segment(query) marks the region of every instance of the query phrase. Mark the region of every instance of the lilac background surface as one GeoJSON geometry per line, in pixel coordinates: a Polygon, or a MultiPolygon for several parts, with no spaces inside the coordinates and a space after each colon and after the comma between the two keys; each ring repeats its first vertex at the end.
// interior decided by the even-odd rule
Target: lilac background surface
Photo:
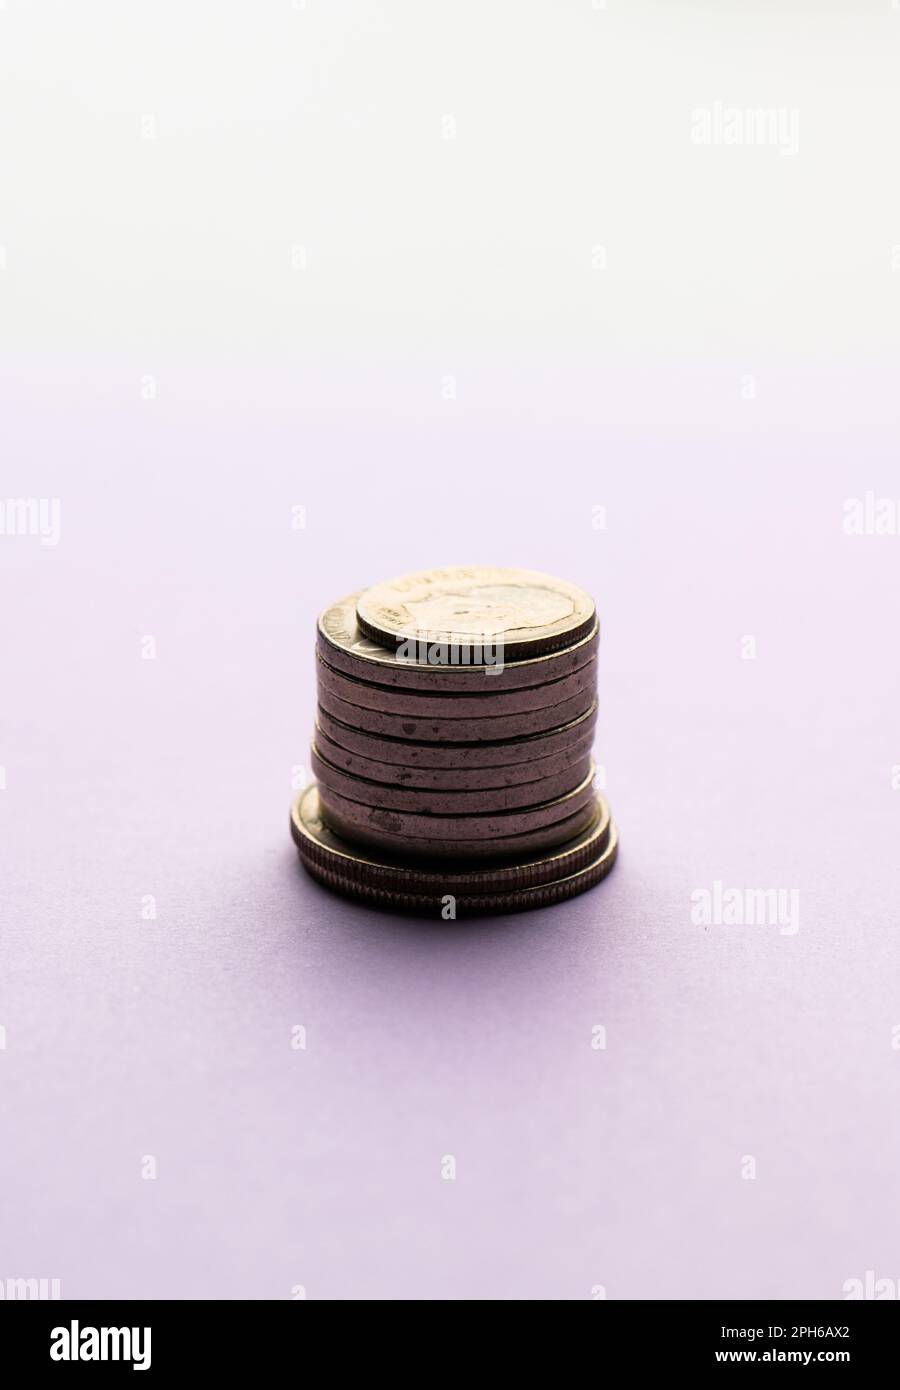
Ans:
{"type": "Polygon", "coordinates": [[[897,393],[900,194],[896,171],[898,13],[888,5],[527,4],[309,3],[11,4],[0,15],[0,496],[60,499],[60,544],[0,536],[0,1278],[59,1277],[64,1296],[291,1298],[574,1298],[839,1297],[848,1278],[900,1278],[900,965],[898,536],[846,536],[843,504],[868,492],[899,500],[897,393]],[[398,921],[333,898],[302,874],[287,832],[288,807],[312,729],[314,617],[334,597],[408,569],[481,561],[554,571],[594,592],[602,617],[598,751],[622,845],[616,872],[593,893],[552,910],[459,926],[398,921]],[[799,111],[799,150],[692,145],[691,110],[720,102],[799,111]],[[719,879],[728,887],[800,890],[800,930],[694,924],[690,893],[719,879]]]}
{"type": "Polygon", "coordinates": [[[4,540],[3,846],[2,1273],[61,1277],[65,1296],[287,1297],[301,1283],[310,1297],[587,1297],[601,1283],[610,1297],[839,1296],[846,1277],[897,1269],[897,896],[897,748],[896,538],[843,536],[842,511],[864,449],[875,486],[891,451],[860,433],[849,464],[842,434],[778,416],[837,396],[834,380],[773,380],[774,405],[739,402],[734,381],[698,372],[669,393],[659,378],[654,419],[633,424],[625,379],[606,384],[617,405],[591,419],[542,417],[539,382],[521,382],[531,410],[432,413],[401,424],[391,411],[314,413],[204,393],[184,375],[175,405],[63,384],[18,385],[11,442],[37,494],[62,497],[62,539],[52,548],[24,536],[4,540]],[[482,556],[556,570],[596,592],[603,620],[600,747],[623,848],[615,874],[589,896],[550,910],[467,926],[414,924],[343,903],[300,874],[286,828],[292,766],[305,761],[312,719],[314,614],[334,595],[399,568],[482,556]],[[692,925],[690,891],[720,878],[729,886],[799,887],[801,930],[692,925]],[[309,509],[306,531],[290,530],[299,488],[309,509]],[[77,474],[48,466],[77,443],[77,474]],[[158,659],[141,660],[141,635],[157,636],[158,659]],[[607,530],[591,529],[597,499],[608,505],[607,530]],[[157,896],[158,919],[141,920],[144,893],[157,896]],[[456,1156],[457,1180],[440,1179],[442,1155],[456,1156]],[[157,1156],[158,1179],[141,1180],[144,1154],[157,1156]],[[741,660],[740,638],[753,633],[759,656],[741,660]],[[607,1050],[591,1049],[593,1024],[607,1027],[607,1050]],[[307,1028],[307,1050],[291,1049],[294,1024],[307,1028]],[[746,1154],[759,1165],[755,1181],[740,1177],[746,1154]]]}

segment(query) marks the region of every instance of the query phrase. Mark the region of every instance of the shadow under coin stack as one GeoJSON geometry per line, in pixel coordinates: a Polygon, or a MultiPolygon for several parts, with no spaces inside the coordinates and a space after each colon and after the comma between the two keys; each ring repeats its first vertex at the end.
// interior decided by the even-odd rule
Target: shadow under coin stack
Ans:
{"type": "Polygon", "coordinates": [[[292,807],[291,830],[303,864],[313,876],[337,892],[384,907],[446,919],[509,912],[551,904],[594,887],[614,865],[618,840],[604,800],[594,789],[591,755],[596,719],[597,615],[589,595],[562,581],[529,571],[461,566],[415,574],[355,594],[329,607],[319,618],[317,640],[318,713],[311,762],[317,781],[302,792],[292,807]]]}

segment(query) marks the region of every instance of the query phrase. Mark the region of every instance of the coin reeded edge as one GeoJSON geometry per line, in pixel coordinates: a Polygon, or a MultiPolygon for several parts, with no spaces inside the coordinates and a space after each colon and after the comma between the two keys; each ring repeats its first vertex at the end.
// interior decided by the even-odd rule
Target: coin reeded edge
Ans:
{"type": "MultiPolygon", "coordinates": [[[[487,893],[469,893],[462,891],[455,894],[457,911],[462,917],[494,915],[550,906],[594,888],[612,869],[618,857],[618,835],[614,823],[610,821],[605,843],[599,855],[563,878],[534,883],[487,893]]],[[[302,860],[305,869],[327,888],[345,897],[387,910],[431,916],[440,910],[444,896],[438,891],[420,894],[369,885],[361,881],[344,878],[332,868],[302,860]]]]}

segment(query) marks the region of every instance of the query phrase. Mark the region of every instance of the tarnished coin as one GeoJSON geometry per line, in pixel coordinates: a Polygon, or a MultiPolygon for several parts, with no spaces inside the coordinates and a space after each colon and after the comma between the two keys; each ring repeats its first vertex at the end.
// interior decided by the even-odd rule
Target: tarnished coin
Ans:
{"type": "MultiPolygon", "coordinates": [[[[594,737],[593,726],[574,739],[568,749],[542,757],[533,756],[522,763],[454,768],[408,767],[401,764],[381,761],[348,750],[331,740],[317,723],[315,733],[315,741],[322,756],[335,767],[349,775],[382,785],[415,789],[446,791],[485,791],[536,783],[565,773],[571,767],[588,764],[594,737]]],[[[531,747],[533,740],[522,740],[531,747]]]]}
{"type": "Polygon", "coordinates": [[[532,571],[484,566],[456,566],[406,575],[364,590],[357,599],[357,621],[364,634],[390,648],[412,643],[461,650],[499,646],[506,661],[539,656],[566,646],[589,634],[596,620],[595,602],[582,589],[558,578],[532,571]]]}
{"type": "Polygon", "coordinates": [[[589,827],[551,853],[534,855],[496,865],[409,864],[386,854],[365,853],[345,842],[320,819],[317,789],[314,784],[298,796],[292,809],[291,830],[302,863],[309,873],[332,890],[373,905],[448,920],[448,913],[461,917],[487,915],[547,905],[588,889],[602,878],[616,860],[617,842],[605,802],[598,796],[589,827]]]}
{"type": "Polygon", "coordinates": [[[316,663],[319,688],[357,707],[421,718],[433,717],[459,719],[469,717],[497,717],[548,708],[587,691],[596,691],[597,659],[590,660],[576,671],[539,686],[506,691],[496,689],[487,678],[478,693],[439,692],[432,694],[395,688],[349,677],[330,666],[319,654],[316,663]]]}
{"type": "Polygon", "coordinates": [[[594,809],[592,801],[561,821],[513,835],[485,838],[480,834],[474,839],[425,838],[383,830],[370,825],[361,828],[358,817],[359,806],[345,801],[349,816],[335,806],[336,799],[324,787],[319,787],[319,803],[323,817],[336,834],[352,843],[386,849],[410,861],[443,859],[455,862],[473,860],[512,858],[554,848],[582,832],[592,822],[594,809]]]}
{"type": "Polygon", "coordinates": [[[430,716],[418,718],[409,714],[394,714],[354,705],[334,695],[320,683],[318,693],[320,708],[345,724],[361,731],[394,738],[442,745],[489,742],[517,738],[558,728],[588,713],[594,703],[595,695],[592,687],[555,705],[513,714],[463,718],[430,716]]]}
{"type": "Polygon", "coordinates": [[[579,718],[559,727],[531,737],[501,739],[497,741],[454,745],[418,742],[405,738],[391,738],[363,731],[334,717],[320,704],[318,708],[318,723],[329,739],[344,749],[374,760],[396,764],[405,768],[423,768],[457,770],[520,765],[536,759],[568,752],[584,734],[593,733],[596,722],[596,704],[579,718]]]}
{"type": "Polygon", "coordinates": [[[311,768],[320,785],[348,799],[372,807],[402,810],[429,816],[455,816],[509,811],[538,804],[564,796],[581,784],[591,773],[591,759],[589,753],[563,771],[537,781],[483,790],[443,790],[412,788],[368,780],[342,771],[326,759],[314,743],[311,752],[311,768]]]}
{"type": "MultiPolygon", "coordinates": [[[[440,659],[447,654],[426,647],[404,655],[373,641],[360,630],[356,615],[356,603],[360,595],[354,594],[338,601],[323,612],[318,620],[317,644],[320,655],[333,668],[349,676],[393,687],[427,692],[478,693],[534,687],[572,673],[596,656],[599,638],[596,619],[586,635],[557,651],[528,660],[512,660],[508,651],[503,653],[503,663],[499,664],[494,649],[487,651],[488,662],[447,664],[440,659]]],[[[474,655],[472,648],[450,650],[449,656],[474,655]]]]}
{"type": "Polygon", "coordinates": [[[568,820],[595,799],[592,768],[573,790],[537,805],[489,812],[464,812],[460,815],[430,815],[412,810],[397,810],[388,806],[371,806],[352,800],[322,780],[319,784],[319,801],[323,817],[330,824],[337,824],[335,816],[341,817],[341,833],[366,844],[372,835],[388,834],[406,841],[432,840],[441,842],[440,852],[456,853],[456,842],[478,840],[491,847],[492,841],[506,840],[568,820]]]}

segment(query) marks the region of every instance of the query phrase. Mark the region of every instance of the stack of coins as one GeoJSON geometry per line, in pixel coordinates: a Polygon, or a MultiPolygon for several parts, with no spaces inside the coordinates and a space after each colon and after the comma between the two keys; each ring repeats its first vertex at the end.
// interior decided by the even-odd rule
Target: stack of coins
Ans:
{"type": "Polygon", "coordinates": [[[412,574],[343,599],[320,615],[317,636],[318,709],[311,764],[317,781],[298,797],[292,809],[292,833],[304,866],[322,883],[349,896],[395,909],[449,918],[512,911],[546,905],[585,891],[603,878],[615,861],[618,840],[604,801],[595,791],[592,755],[596,718],[598,623],[594,603],[584,591],[551,577],[520,570],[462,567],[412,574]]]}

